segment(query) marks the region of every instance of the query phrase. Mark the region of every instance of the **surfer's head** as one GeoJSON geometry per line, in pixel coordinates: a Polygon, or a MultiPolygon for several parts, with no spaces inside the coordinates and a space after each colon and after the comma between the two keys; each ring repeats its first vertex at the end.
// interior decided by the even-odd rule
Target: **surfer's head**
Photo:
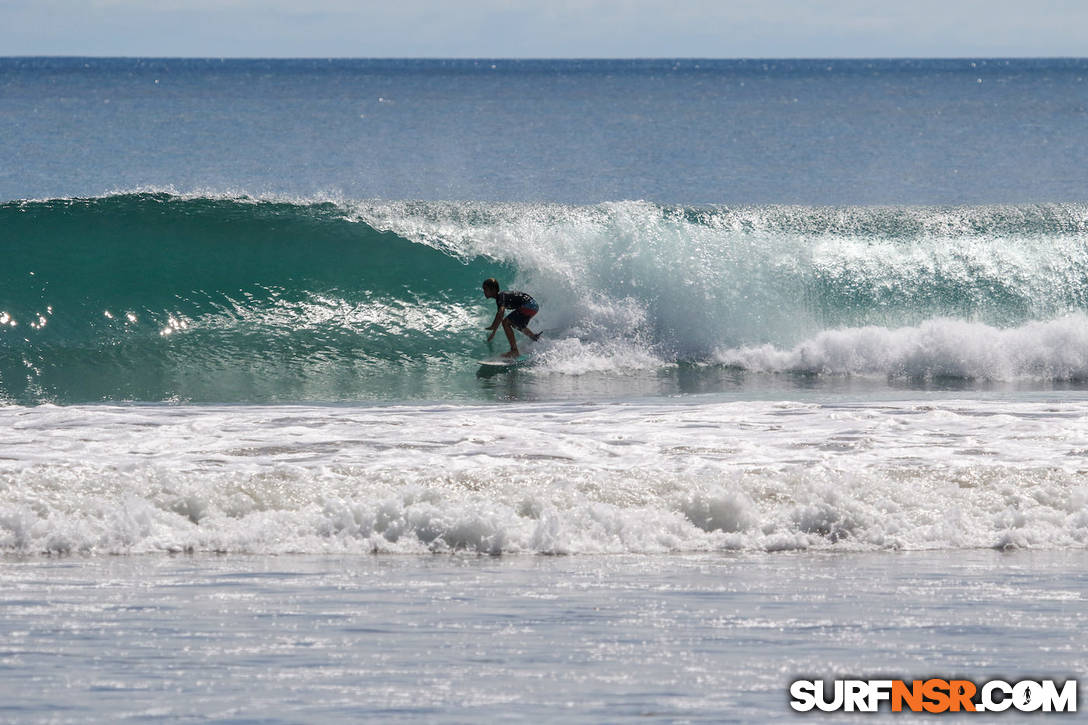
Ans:
{"type": "Polygon", "coordinates": [[[486,298],[492,298],[496,296],[500,290],[500,286],[495,278],[488,278],[482,282],[482,288],[486,298]]]}

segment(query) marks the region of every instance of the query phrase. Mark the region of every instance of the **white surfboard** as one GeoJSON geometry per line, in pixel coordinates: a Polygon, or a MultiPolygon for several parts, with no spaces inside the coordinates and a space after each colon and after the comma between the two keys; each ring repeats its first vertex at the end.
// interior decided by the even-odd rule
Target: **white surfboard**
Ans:
{"type": "Polygon", "coordinates": [[[516,358],[507,358],[501,357],[484,360],[478,360],[477,363],[481,366],[485,367],[504,368],[517,366],[529,360],[531,356],[523,354],[516,358]]]}

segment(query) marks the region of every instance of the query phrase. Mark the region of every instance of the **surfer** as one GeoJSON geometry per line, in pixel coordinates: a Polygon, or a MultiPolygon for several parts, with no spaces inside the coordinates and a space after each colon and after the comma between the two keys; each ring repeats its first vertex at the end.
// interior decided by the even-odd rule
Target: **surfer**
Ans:
{"type": "Polygon", "coordinates": [[[527,326],[530,320],[539,310],[539,304],[527,293],[516,291],[500,291],[500,286],[496,279],[488,278],[481,284],[486,298],[496,300],[497,312],[493,322],[487,329],[492,332],[487,339],[489,343],[494,337],[500,322],[510,344],[510,350],[501,357],[507,358],[516,358],[520,355],[513,330],[517,329],[534,341],[538,340],[540,335],[529,330],[527,326]],[[509,309],[514,310],[503,319],[503,313],[509,309]]]}

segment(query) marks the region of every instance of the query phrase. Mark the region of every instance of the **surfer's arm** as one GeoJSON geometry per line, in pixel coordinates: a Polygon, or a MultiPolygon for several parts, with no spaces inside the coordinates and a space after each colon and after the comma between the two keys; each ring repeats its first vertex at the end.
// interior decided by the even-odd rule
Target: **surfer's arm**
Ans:
{"type": "Polygon", "coordinates": [[[487,329],[491,331],[491,335],[486,339],[490,342],[493,338],[503,318],[503,314],[506,308],[499,306],[495,317],[492,324],[487,329]]]}

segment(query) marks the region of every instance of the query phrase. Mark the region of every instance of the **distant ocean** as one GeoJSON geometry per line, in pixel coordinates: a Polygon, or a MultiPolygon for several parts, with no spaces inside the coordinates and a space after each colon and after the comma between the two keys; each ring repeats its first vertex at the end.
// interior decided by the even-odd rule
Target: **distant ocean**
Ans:
{"type": "Polygon", "coordinates": [[[1075,639],[1088,621],[1088,59],[511,61],[0,58],[0,707],[1,722],[170,721],[290,722],[383,720],[762,721],[789,716],[788,682],[803,677],[1085,677],[1088,659],[1075,639]],[[485,339],[495,308],[479,286],[489,276],[540,301],[529,363],[501,371],[476,364],[507,349],[485,339]]]}

